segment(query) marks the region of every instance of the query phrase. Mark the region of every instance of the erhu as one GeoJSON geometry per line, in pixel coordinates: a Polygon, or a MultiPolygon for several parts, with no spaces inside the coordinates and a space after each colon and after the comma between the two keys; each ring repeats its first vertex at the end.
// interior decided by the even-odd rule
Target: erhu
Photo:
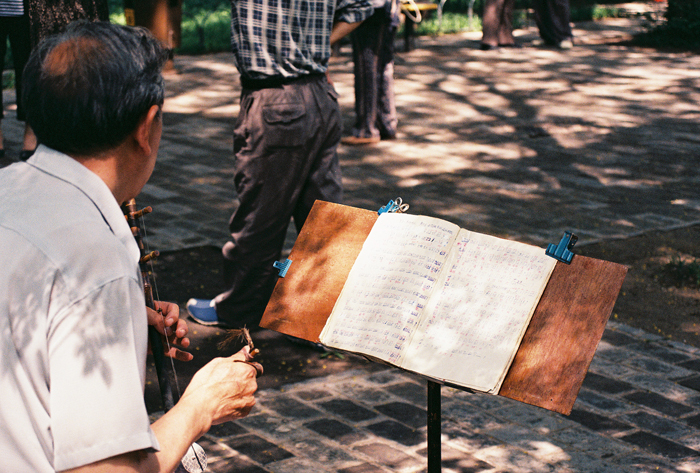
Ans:
{"type": "MultiPolygon", "coordinates": [[[[143,282],[146,305],[150,309],[161,312],[155,305],[154,290],[151,277],[152,273],[152,260],[159,255],[158,251],[147,251],[144,244],[144,238],[139,221],[145,215],[152,211],[151,206],[137,211],[135,199],[131,200],[121,206],[139,248],[140,254],[139,264],[143,282]]],[[[167,336],[162,338],[154,326],[149,325],[148,329],[150,342],[164,411],[166,412],[174,406],[175,402],[171,379],[166,367],[165,358],[165,348],[163,340],[168,344],[168,352],[170,348],[167,336]]],[[[176,472],[198,473],[204,471],[206,467],[206,455],[202,447],[194,443],[188,450],[176,472]]],[[[175,367],[171,357],[171,367],[173,375],[175,375],[175,367]]],[[[175,387],[180,397],[179,388],[176,381],[175,387]]]]}

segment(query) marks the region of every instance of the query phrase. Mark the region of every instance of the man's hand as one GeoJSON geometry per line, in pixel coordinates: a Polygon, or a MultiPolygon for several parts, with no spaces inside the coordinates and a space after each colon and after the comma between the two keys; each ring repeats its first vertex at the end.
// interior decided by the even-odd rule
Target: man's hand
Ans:
{"type": "Polygon", "coordinates": [[[191,341],[187,338],[188,328],[186,322],[179,318],[179,305],[167,302],[155,301],[156,311],[147,308],[148,320],[148,324],[154,326],[159,333],[165,338],[167,338],[167,343],[164,343],[166,351],[165,355],[181,361],[189,361],[193,359],[193,355],[183,350],[189,347],[191,341]]]}
{"type": "Polygon", "coordinates": [[[193,377],[178,404],[199,406],[200,410],[210,415],[211,425],[219,424],[247,416],[255,403],[255,399],[253,395],[257,389],[256,377],[262,372],[262,366],[251,361],[249,350],[247,346],[232,356],[225,358],[215,358],[199,370],[193,377]]]}

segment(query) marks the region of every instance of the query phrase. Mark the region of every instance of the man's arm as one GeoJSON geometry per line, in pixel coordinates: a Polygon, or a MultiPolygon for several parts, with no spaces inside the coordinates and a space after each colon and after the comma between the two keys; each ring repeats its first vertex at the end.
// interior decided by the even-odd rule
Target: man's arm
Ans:
{"type": "Polygon", "coordinates": [[[338,41],[350,33],[359,26],[363,22],[349,23],[343,21],[339,21],[334,24],[331,32],[330,41],[331,47],[338,41]]]}
{"type": "Polygon", "coordinates": [[[246,416],[255,404],[253,395],[257,388],[256,376],[261,372],[263,368],[249,365],[250,357],[247,346],[238,353],[228,358],[216,358],[203,367],[195,374],[180,400],[175,406],[151,426],[161,446],[161,451],[142,451],[130,452],[67,471],[71,473],[139,473],[172,472],[177,466],[191,444],[208,431],[211,426],[246,416]]]}

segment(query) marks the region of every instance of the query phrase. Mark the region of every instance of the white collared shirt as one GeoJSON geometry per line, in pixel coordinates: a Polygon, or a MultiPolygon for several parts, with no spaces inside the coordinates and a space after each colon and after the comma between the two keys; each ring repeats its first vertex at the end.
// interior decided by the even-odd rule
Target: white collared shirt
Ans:
{"type": "Polygon", "coordinates": [[[0,444],[2,470],[16,472],[49,472],[77,467],[126,452],[159,446],[150,424],[143,397],[147,343],[147,324],[144,298],[138,267],[139,250],[117,202],[104,182],[81,164],[62,153],[40,146],[30,160],[0,170],[0,444]]]}

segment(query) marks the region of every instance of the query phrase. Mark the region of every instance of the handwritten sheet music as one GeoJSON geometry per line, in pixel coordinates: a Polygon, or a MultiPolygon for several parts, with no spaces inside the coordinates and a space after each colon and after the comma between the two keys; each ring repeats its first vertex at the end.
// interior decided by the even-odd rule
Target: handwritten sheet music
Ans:
{"type": "Polygon", "coordinates": [[[376,222],[356,261],[320,338],[325,345],[368,355],[427,376],[486,392],[497,392],[511,362],[556,262],[545,254],[543,249],[464,230],[446,221],[430,217],[401,214],[383,214],[376,222]]]}
{"type": "Polygon", "coordinates": [[[382,214],[374,225],[351,271],[320,338],[325,345],[366,354],[399,366],[406,351],[406,345],[417,328],[422,312],[437,281],[438,275],[446,260],[448,250],[459,230],[458,226],[435,218],[401,214],[382,214]]]}
{"type": "Polygon", "coordinates": [[[411,357],[402,367],[416,372],[427,373],[436,378],[461,384],[465,377],[470,380],[469,387],[486,392],[497,393],[516,352],[556,262],[540,248],[463,230],[459,234],[421,324],[417,330],[411,348],[411,357]]]}

